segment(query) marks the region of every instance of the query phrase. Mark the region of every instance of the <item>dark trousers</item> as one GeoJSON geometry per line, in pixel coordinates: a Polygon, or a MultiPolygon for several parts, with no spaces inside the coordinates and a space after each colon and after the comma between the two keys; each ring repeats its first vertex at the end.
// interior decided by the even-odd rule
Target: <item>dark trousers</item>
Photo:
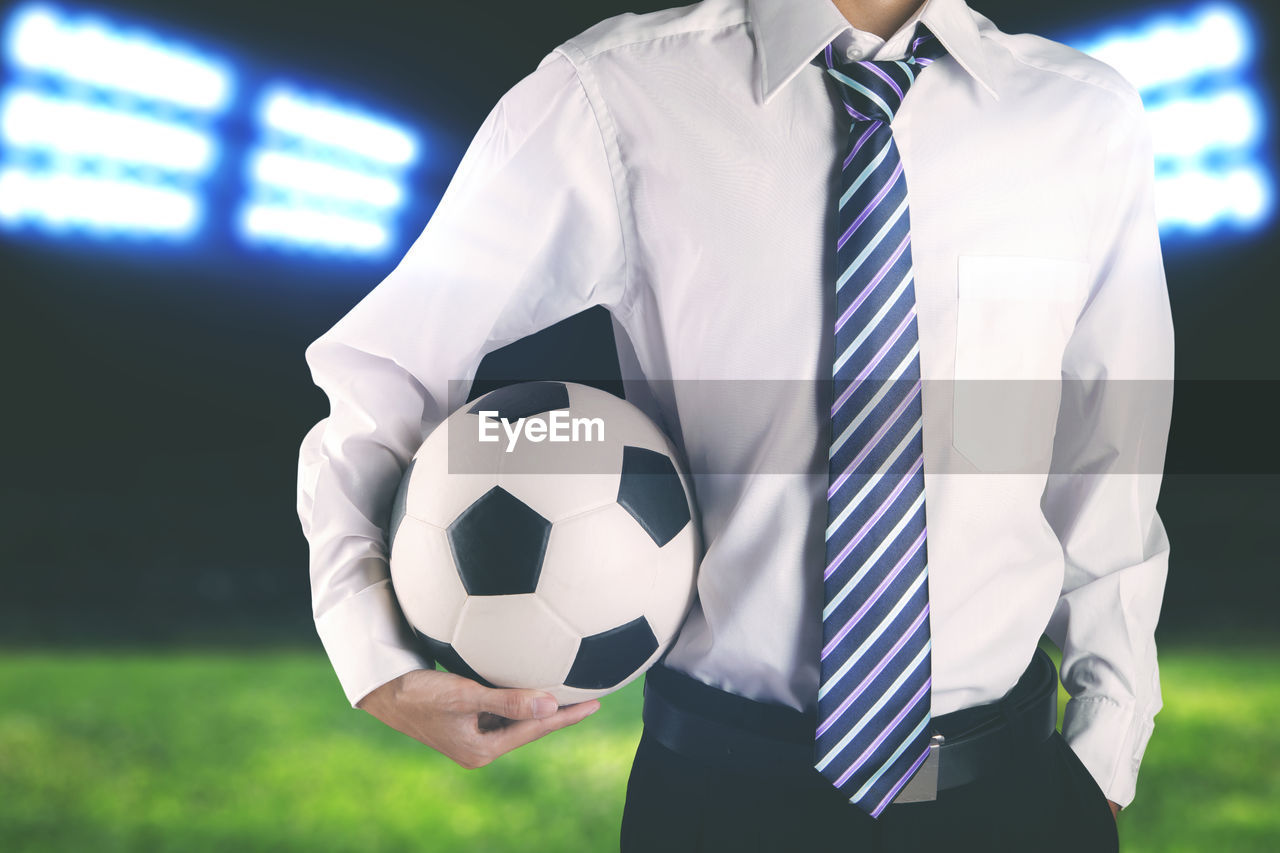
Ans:
{"type": "Polygon", "coordinates": [[[972,783],[940,792],[934,802],[892,804],[875,820],[848,801],[812,766],[782,773],[726,768],[673,752],[646,733],[640,739],[628,782],[620,838],[622,853],[683,853],[687,851],[822,851],[927,853],[944,851],[1104,853],[1118,850],[1116,825],[1102,791],[1059,732],[1028,750],[1012,763],[972,783]]]}

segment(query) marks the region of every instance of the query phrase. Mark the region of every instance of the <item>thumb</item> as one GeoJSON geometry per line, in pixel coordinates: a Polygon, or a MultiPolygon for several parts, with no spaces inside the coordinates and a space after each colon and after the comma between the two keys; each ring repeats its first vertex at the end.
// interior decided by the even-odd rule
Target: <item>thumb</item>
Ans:
{"type": "Polygon", "coordinates": [[[481,692],[477,697],[477,710],[484,711],[512,720],[544,719],[555,714],[559,707],[558,701],[547,692],[533,689],[501,688],[496,689],[480,687],[481,692]]]}

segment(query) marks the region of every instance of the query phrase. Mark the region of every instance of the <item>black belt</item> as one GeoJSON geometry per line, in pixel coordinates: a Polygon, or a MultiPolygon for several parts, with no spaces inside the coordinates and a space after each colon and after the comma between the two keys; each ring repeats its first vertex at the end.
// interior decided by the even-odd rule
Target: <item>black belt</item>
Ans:
{"type": "MultiPolygon", "coordinates": [[[[756,702],[715,688],[659,663],[645,674],[643,715],[644,733],[675,752],[726,768],[778,774],[816,774],[813,766],[816,712],[807,714],[786,706],[756,702]]],[[[1012,762],[1022,751],[1049,738],[1056,728],[1058,678],[1053,662],[1043,650],[1037,649],[1027,670],[1001,700],[932,718],[932,734],[943,736],[937,754],[937,790],[948,789],[969,783],[1012,762]]]]}

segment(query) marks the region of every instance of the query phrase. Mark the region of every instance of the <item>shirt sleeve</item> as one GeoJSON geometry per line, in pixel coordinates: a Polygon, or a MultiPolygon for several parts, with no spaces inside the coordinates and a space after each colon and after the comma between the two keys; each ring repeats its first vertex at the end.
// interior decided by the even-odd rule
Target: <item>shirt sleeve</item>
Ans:
{"type": "Polygon", "coordinates": [[[1173,329],[1154,205],[1154,170],[1150,138],[1140,99],[1131,91],[1111,124],[1111,140],[1100,179],[1102,212],[1095,225],[1092,284],[1063,359],[1063,391],[1052,465],[1042,502],[1043,513],[1060,540],[1065,560],[1064,584],[1046,633],[1062,650],[1061,678],[1069,696],[1062,733],[1110,800],[1124,807],[1134,799],[1139,765],[1162,703],[1154,635],[1163,596],[1170,546],[1156,508],[1172,409],[1173,329]]]}
{"type": "Polygon", "coordinates": [[[348,700],[355,706],[369,691],[407,671],[434,666],[415,643],[396,602],[390,583],[385,542],[390,506],[402,472],[427,433],[465,399],[449,399],[468,387],[484,354],[597,304],[616,310],[624,300],[626,267],[618,208],[606,140],[576,66],[558,49],[500,98],[474,136],[428,224],[396,268],[335,325],[308,346],[304,355],[314,381],[329,397],[330,413],[305,435],[299,453],[297,509],[310,550],[309,565],[315,626],[348,700]]]}

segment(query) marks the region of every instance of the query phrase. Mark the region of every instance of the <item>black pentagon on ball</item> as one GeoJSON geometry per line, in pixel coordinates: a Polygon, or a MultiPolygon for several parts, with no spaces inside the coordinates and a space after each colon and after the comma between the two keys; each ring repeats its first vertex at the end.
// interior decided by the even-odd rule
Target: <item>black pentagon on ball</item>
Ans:
{"type": "Polygon", "coordinates": [[[393,500],[388,528],[388,537],[387,552],[389,557],[399,527],[405,516],[406,510],[407,495],[411,474],[416,463],[416,458],[411,460],[402,475],[401,480],[393,500]]]}
{"type": "Polygon", "coordinates": [[[499,419],[513,422],[525,418],[555,410],[568,408],[570,404],[568,391],[563,382],[537,381],[508,385],[485,394],[467,411],[472,414],[477,414],[481,411],[497,411],[499,419]]]}
{"type": "Polygon", "coordinates": [[[665,454],[638,447],[625,446],[617,502],[632,515],[658,546],[662,547],[684,528],[690,521],[690,511],[685,494],[673,462],[665,454]]]}
{"type": "Polygon", "coordinates": [[[549,521],[501,487],[493,487],[464,510],[447,528],[447,535],[457,570],[468,595],[507,595],[533,593],[536,589],[551,528],[549,521]]]}
{"type": "Polygon", "coordinates": [[[635,672],[658,649],[658,642],[647,620],[641,616],[621,626],[583,638],[573,664],[564,682],[566,686],[585,689],[605,689],[615,686],[635,672]]]}
{"type": "Polygon", "coordinates": [[[425,648],[427,655],[450,672],[470,678],[488,687],[495,686],[474,671],[448,643],[433,639],[415,629],[415,633],[425,648]]]}

